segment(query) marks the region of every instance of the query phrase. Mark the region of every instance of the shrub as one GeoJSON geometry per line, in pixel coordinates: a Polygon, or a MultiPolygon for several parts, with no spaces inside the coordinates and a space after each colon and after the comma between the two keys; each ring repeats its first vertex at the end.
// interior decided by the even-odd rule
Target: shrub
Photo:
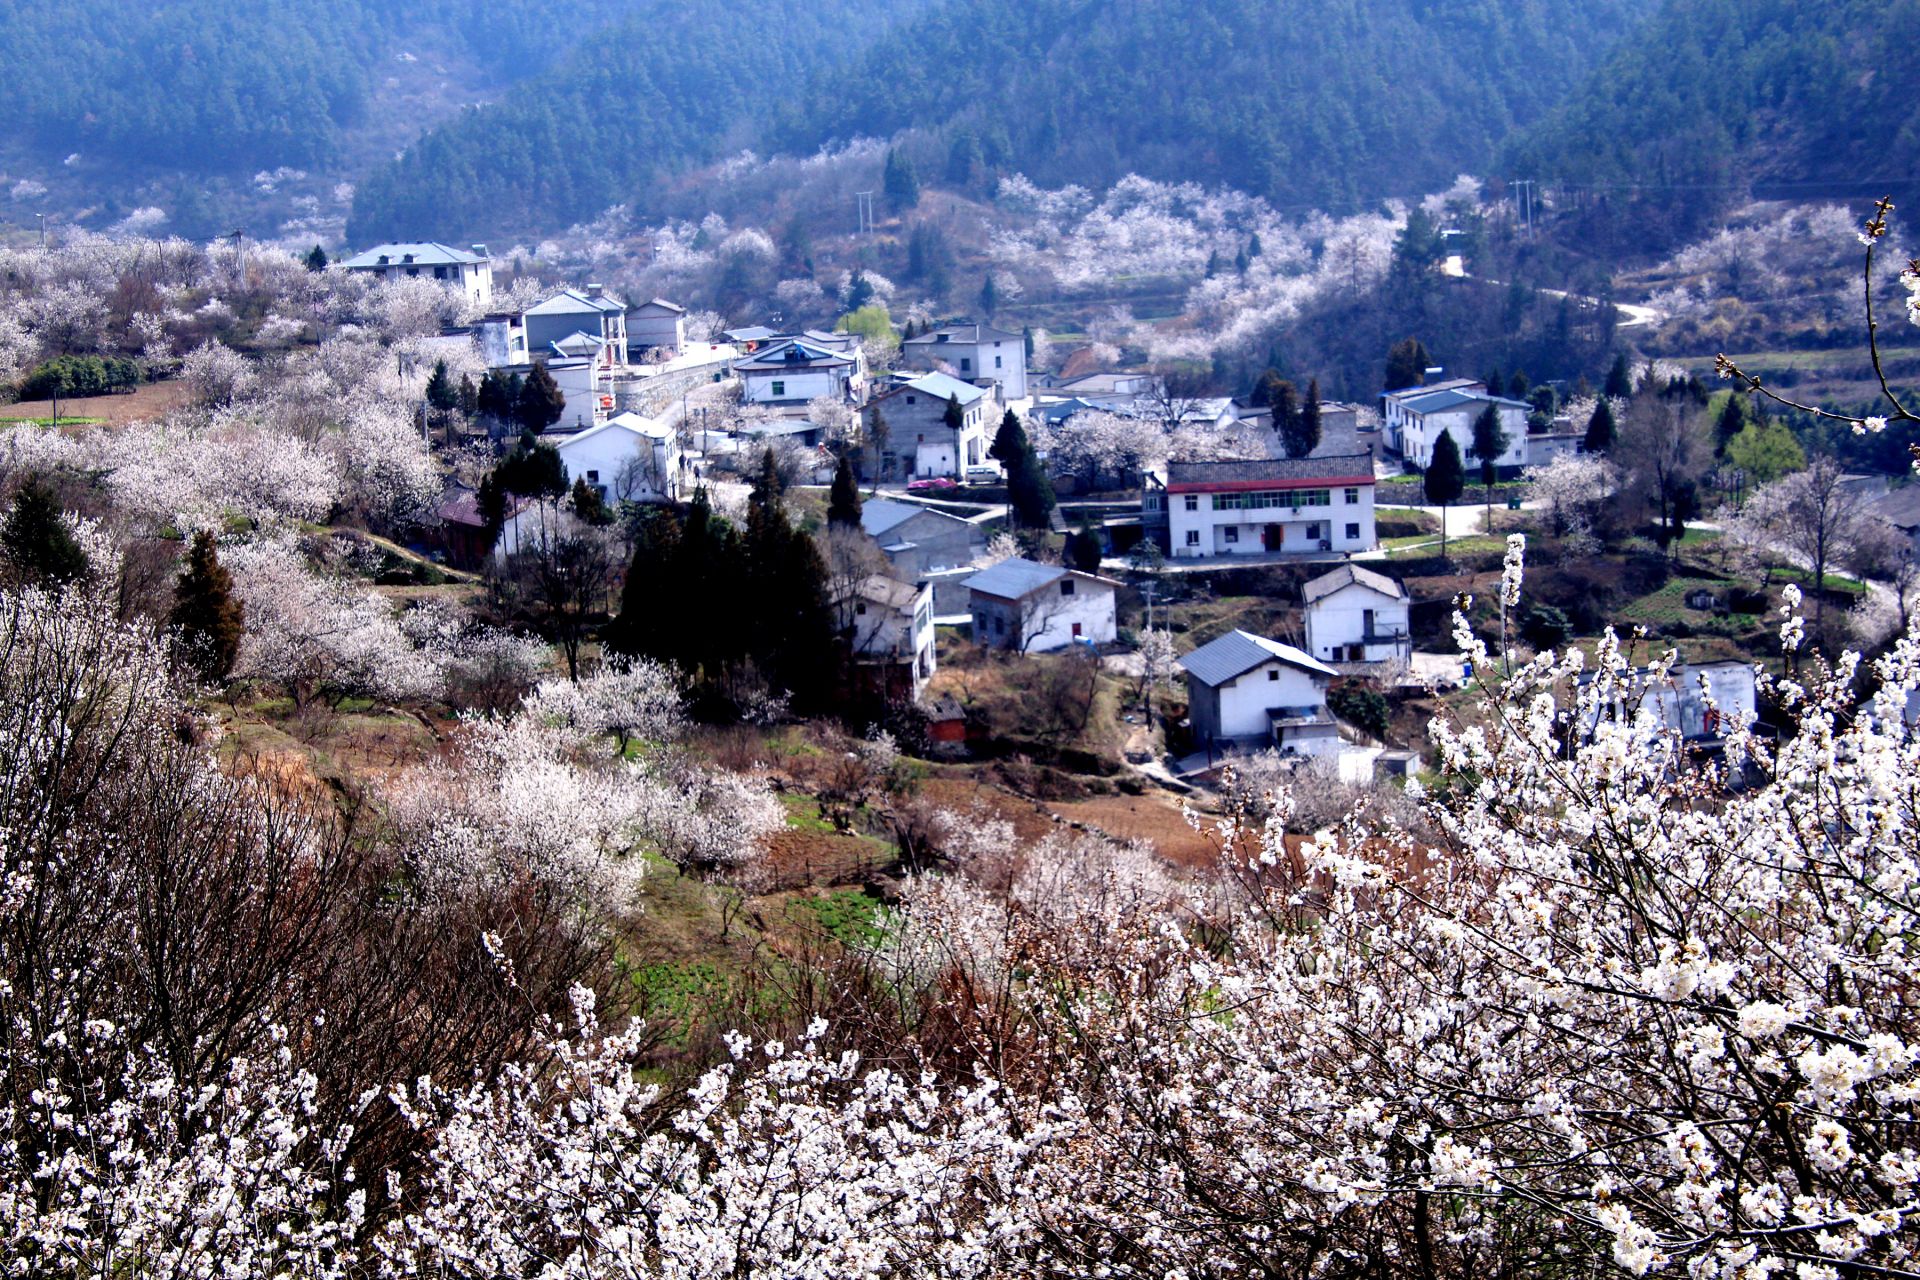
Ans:
{"type": "Polygon", "coordinates": [[[1571,632],[1568,617],[1561,609],[1549,604],[1531,603],[1523,611],[1521,634],[1526,643],[1537,650],[1557,648],[1571,632]]]}
{"type": "Polygon", "coordinates": [[[45,362],[28,373],[19,386],[20,398],[26,400],[50,399],[56,397],[90,396],[107,394],[137,386],[142,380],[140,368],[136,361],[122,357],[76,356],[60,356],[45,362]]]}
{"type": "Polygon", "coordinates": [[[1363,730],[1376,739],[1385,740],[1390,718],[1390,709],[1385,697],[1377,691],[1356,685],[1344,685],[1330,691],[1327,701],[1329,709],[1339,718],[1363,730]]]}

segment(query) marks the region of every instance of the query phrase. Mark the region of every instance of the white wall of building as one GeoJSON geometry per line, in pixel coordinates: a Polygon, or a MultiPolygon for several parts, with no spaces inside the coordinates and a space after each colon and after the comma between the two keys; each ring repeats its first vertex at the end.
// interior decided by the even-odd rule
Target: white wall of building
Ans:
{"type": "Polygon", "coordinates": [[[1219,705],[1218,735],[1223,738],[1249,738],[1268,739],[1271,735],[1271,711],[1276,708],[1318,708],[1324,706],[1327,683],[1325,678],[1274,659],[1214,689],[1219,705]]]}
{"type": "MultiPolygon", "coordinates": [[[[1463,404],[1453,408],[1425,414],[1406,412],[1402,432],[1402,452],[1406,460],[1424,469],[1431,465],[1432,453],[1442,432],[1452,436],[1467,471],[1471,473],[1479,466],[1479,460],[1468,456],[1472,448],[1474,422],[1483,410],[1483,404],[1463,404]]],[[[1527,410],[1517,406],[1500,406],[1500,422],[1508,444],[1496,464],[1501,467],[1520,467],[1528,464],[1527,410]]]]}
{"type": "Polygon", "coordinates": [[[971,601],[976,642],[1031,653],[1051,652],[1085,640],[1099,645],[1112,642],[1117,636],[1116,593],[1111,585],[1079,575],[1071,575],[1013,602],[975,592],[971,601]],[[1062,594],[1062,585],[1071,583],[1071,594],[1062,594]]]}
{"type": "Polygon", "coordinates": [[[623,500],[643,501],[679,498],[679,455],[676,434],[669,428],[635,417],[631,424],[616,419],[601,428],[555,444],[570,483],[581,478],[599,489],[608,502],[623,500]],[[631,461],[636,465],[627,478],[637,489],[621,492],[622,473],[631,461]]]}
{"type": "Polygon", "coordinates": [[[1409,607],[1407,599],[1387,596],[1357,581],[1318,599],[1305,607],[1305,635],[1309,654],[1324,661],[1351,661],[1349,647],[1365,645],[1364,661],[1381,661],[1410,652],[1410,641],[1366,643],[1369,619],[1375,635],[1396,633],[1405,638],[1409,632],[1409,607]]]}
{"type": "Polygon", "coordinates": [[[1333,485],[1324,490],[1273,490],[1300,498],[1302,506],[1215,507],[1217,497],[1231,501],[1236,496],[1207,493],[1169,493],[1167,497],[1172,554],[1177,558],[1284,553],[1371,551],[1377,546],[1373,484],[1333,485]],[[1312,496],[1324,492],[1326,504],[1318,505],[1312,496]],[[1277,531],[1278,545],[1274,545],[1269,529],[1277,531]]]}
{"type": "Polygon", "coordinates": [[[750,371],[743,374],[743,400],[747,403],[769,404],[799,401],[804,402],[824,396],[841,397],[846,386],[844,372],[838,377],[830,371],[773,372],[750,371]]]}

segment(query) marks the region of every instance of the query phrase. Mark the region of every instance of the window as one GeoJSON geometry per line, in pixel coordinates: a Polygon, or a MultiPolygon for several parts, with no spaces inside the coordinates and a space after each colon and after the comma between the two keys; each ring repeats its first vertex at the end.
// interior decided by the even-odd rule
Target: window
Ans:
{"type": "Polygon", "coordinates": [[[1073,579],[1069,578],[1060,583],[1060,595],[1063,597],[1070,597],[1074,596],[1076,583],[1073,579]]]}
{"type": "Polygon", "coordinates": [[[863,602],[856,602],[854,613],[858,616],[864,616],[867,611],[867,605],[863,602]]]}
{"type": "Polygon", "coordinates": [[[1300,489],[1290,490],[1212,494],[1212,507],[1215,511],[1311,507],[1331,505],[1331,491],[1327,489],[1300,489]]]}
{"type": "Polygon", "coordinates": [[[1350,540],[1356,540],[1360,538],[1361,534],[1361,527],[1359,523],[1351,522],[1346,524],[1346,538],[1350,540]]]}
{"type": "Polygon", "coordinates": [[[1344,490],[1343,495],[1344,502],[1349,505],[1357,504],[1360,500],[1360,490],[1356,487],[1349,487],[1344,490]]]}
{"type": "Polygon", "coordinates": [[[1280,674],[1278,668],[1269,668],[1267,674],[1267,679],[1271,682],[1277,682],[1280,674]]]}
{"type": "Polygon", "coordinates": [[[1189,512],[1198,510],[1198,495],[1189,494],[1184,496],[1184,509],[1189,512]]]}
{"type": "Polygon", "coordinates": [[[1003,367],[1003,358],[996,355],[995,358],[995,368],[999,369],[1003,367]]]}
{"type": "Polygon", "coordinates": [[[916,397],[912,395],[908,395],[906,398],[906,404],[912,405],[916,403],[916,397]]]}
{"type": "Polygon", "coordinates": [[[1185,534],[1185,543],[1189,546],[1198,546],[1200,539],[1198,530],[1187,530],[1185,534]]]}
{"type": "Polygon", "coordinates": [[[591,484],[599,484],[599,472],[596,470],[589,470],[585,473],[587,481],[591,484]]]}
{"type": "Polygon", "coordinates": [[[1224,534],[1226,543],[1237,543],[1239,539],[1240,530],[1238,526],[1229,525],[1225,527],[1224,534]]]}
{"type": "Polygon", "coordinates": [[[771,394],[776,397],[784,396],[786,383],[781,380],[774,380],[771,385],[771,394]]]}
{"type": "Polygon", "coordinates": [[[1079,639],[1082,635],[1083,624],[1075,621],[1072,625],[1072,636],[1079,639]]]}
{"type": "Polygon", "coordinates": [[[971,372],[972,368],[972,362],[970,358],[962,358],[960,363],[962,372],[971,372]]]}

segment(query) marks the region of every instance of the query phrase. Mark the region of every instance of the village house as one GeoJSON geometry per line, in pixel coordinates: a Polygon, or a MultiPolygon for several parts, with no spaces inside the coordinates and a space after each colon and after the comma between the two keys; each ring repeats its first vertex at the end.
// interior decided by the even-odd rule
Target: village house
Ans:
{"type": "MultiPolygon", "coordinates": [[[[1636,670],[1631,678],[1641,685],[1636,705],[1629,706],[1625,697],[1616,698],[1613,706],[1596,710],[1586,729],[1590,737],[1599,720],[1628,721],[1641,709],[1652,713],[1661,729],[1677,733],[1691,745],[1712,749],[1740,721],[1751,721],[1757,712],[1757,682],[1754,664],[1729,659],[1689,664],[1675,664],[1664,681],[1649,681],[1647,669],[1636,670]]],[[[1583,685],[1592,681],[1591,673],[1581,679],[1583,685]]]]}
{"type": "Polygon", "coordinates": [[[384,281],[406,278],[429,278],[459,289],[469,304],[478,308],[491,307],[493,299],[493,282],[491,262],[485,245],[474,245],[470,252],[436,242],[383,243],[341,263],[346,271],[371,274],[384,281]]]}
{"type": "Polygon", "coordinates": [[[1329,662],[1377,662],[1411,657],[1408,595],[1402,582],[1349,562],[1302,585],[1305,637],[1309,654],[1329,662]]]}
{"type": "Polygon", "coordinates": [[[833,604],[843,635],[852,652],[859,692],[887,700],[918,699],[937,668],[932,588],[912,585],[875,574],[847,587],[833,604]]]}
{"type": "Polygon", "coordinates": [[[1406,463],[1422,470],[1431,465],[1432,455],[1442,433],[1450,436],[1458,449],[1464,466],[1470,471],[1477,469],[1481,462],[1473,448],[1473,426],[1489,405],[1495,406],[1506,444],[1494,464],[1501,469],[1514,469],[1527,466],[1529,445],[1527,420],[1531,406],[1521,401],[1460,389],[1442,389],[1402,400],[1398,405],[1400,415],[1399,436],[1401,456],[1406,463]]]}
{"type": "Polygon", "coordinates": [[[1143,494],[1143,522],[1151,531],[1164,526],[1174,558],[1271,554],[1315,554],[1372,551],[1376,545],[1374,506],[1375,478],[1369,453],[1287,459],[1273,458],[1215,462],[1175,462],[1168,465],[1164,480],[1149,474],[1143,494]]]}
{"type": "Polygon", "coordinates": [[[629,411],[585,430],[562,437],[546,437],[560,457],[569,485],[582,478],[610,505],[626,502],[678,501],[682,497],[687,463],[674,429],[629,411]]]}
{"type": "Polygon", "coordinates": [[[1455,378],[1429,382],[1385,392],[1381,395],[1382,420],[1381,427],[1383,442],[1388,450],[1397,454],[1403,452],[1402,431],[1405,421],[1405,405],[1410,400],[1441,391],[1453,390],[1475,395],[1485,395],[1488,387],[1483,380],[1468,378],[1455,378]]]}
{"type": "Polygon", "coordinates": [[[933,582],[936,613],[944,616],[968,611],[968,596],[959,577],[949,572],[967,566],[984,551],[985,537],[979,526],[958,517],[916,504],[873,498],[862,503],[861,527],[887,558],[896,577],[908,582],[926,582],[930,575],[942,575],[933,582]]]}
{"type": "Polygon", "coordinates": [[[1212,751],[1227,745],[1274,747],[1285,755],[1337,755],[1342,748],[1338,727],[1326,705],[1327,689],[1337,672],[1295,647],[1236,629],[1178,659],[1186,675],[1190,723],[1195,744],[1212,751]]]}
{"type": "Polygon", "coordinates": [[[1002,402],[1021,401],[1029,396],[1024,336],[983,324],[960,324],[941,327],[902,342],[901,358],[909,369],[946,373],[963,381],[993,383],[1002,402]]]}
{"type": "Polygon", "coordinates": [[[1022,653],[1051,652],[1077,643],[1096,644],[1111,643],[1117,636],[1117,582],[1096,575],[1012,557],[965,579],[975,643],[1022,653]]]}
{"type": "Polygon", "coordinates": [[[866,364],[857,336],[812,333],[774,340],[734,363],[733,370],[743,380],[742,403],[801,413],[809,402],[822,397],[857,401],[865,394],[866,364]]]}
{"type": "Polygon", "coordinates": [[[877,407],[886,425],[886,439],[881,462],[882,475],[891,477],[903,470],[917,478],[945,477],[962,478],[969,469],[995,466],[986,455],[1003,409],[990,390],[941,373],[928,373],[897,384],[875,396],[868,409],[877,407]],[[948,406],[956,400],[960,406],[961,424],[957,429],[947,424],[948,406]]]}
{"type": "Polygon", "coordinates": [[[527,348],[532,358],[600,356],[608,367],[628,364],[627,309],[625,303],[596,283],[590,283],[583,290],[562,289],[526,310],[522,318],[527,348]]]}
{"type": "Polygon", "coordinates": [[[629,352],[641,355],[650,352],[657,352],[667,359],[679,354],[685,346],[685,308],[667,300],[656,297],[627,309],[625,320],[629,352]]]}
{"type": "Polygon", "coordinates": [[[1916,554],[1920,554],[1920,485],[1907,485],[1890,491],[1872,502],[1868,508],[1868,513],[1895,529],[1908,540],[1916,554]]]}

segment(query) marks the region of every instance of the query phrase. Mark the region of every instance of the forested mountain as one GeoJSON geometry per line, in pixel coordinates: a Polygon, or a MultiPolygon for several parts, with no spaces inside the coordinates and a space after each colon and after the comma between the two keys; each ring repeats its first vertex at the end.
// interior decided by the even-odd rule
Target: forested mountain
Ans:
{"type": "Polygon", "coordinates": [[[855,55],[902,6],[883,0],[823,0],[770,12],[647,0],[617,26],[543,76],[530,80],[496,104],[474,109],[430,135],[361,184],[348,235],[356,243],[387,236],[428,234],[445,238],[520,234],[564,226],[620,202],[646,203],[647,186],[682,168],[746,145],[765,152],[777,118],[792,111],[794,99],[811,79],[855,55]]]}
{"type": "Polygon", "coordinates": [[[1233,185],[1290,205],[1334,206],[1436,188],[1461,171],[1486,166],[1509,131],[1542,116],[1565,86],[1646,13],[1653,0],[1292,0],[946,0],[911,11],[882,36],[872,26],[883,5],[846,0],[782,10],[778,38],[745,38],[734,15],[632,20],[552,73],[436,132],[364,184],[352,224],[355,239],[404,232],[454,237],[565,224],[622,199],[645,207],[648,184],[678,166],[716,157],[733,147],[803,152],[855,136],[890,136],[911,128],[924,177],[983,188],[996,173],[1021,171],[1040,181],[1106,184],[1128,173],[1233,185]]]}
{"type": "Polygon", "coordinates": [[[403,6],[356,0],[165,0],[149,4],[118,0],[78,5],[59,0],[15,0],[0,27],[0,82],[6,83],[10,123],[55,159],[70,152],[150,166],[177,166],[200,173],[323,163],[337,155],[343,133],[363,121],[382,70],[420,46],[457,51],[484,74],[504,80],[541,72],[561,52],[626,7],[620,0],[585,0],[568,6],[564,23],[535,7],[494,5],[482,0],[422,0],[403,6]]]}
{"type": "Polygon", "coordinates": [[[1588,207],[1651,244],[1687,237],[1705,224],[1729,201],[1754,191],[1785,196],[1911,194],[1920,173],[1920,115],[1913,110],[1911,39],[1920,19],[1920,0],[1666,0],[1641,33],[1620,43],[1577,92],[1514,142],[1506,157],[1514,173],[1537,177],[1562,192],[1566,205],[1588,207]]]}

